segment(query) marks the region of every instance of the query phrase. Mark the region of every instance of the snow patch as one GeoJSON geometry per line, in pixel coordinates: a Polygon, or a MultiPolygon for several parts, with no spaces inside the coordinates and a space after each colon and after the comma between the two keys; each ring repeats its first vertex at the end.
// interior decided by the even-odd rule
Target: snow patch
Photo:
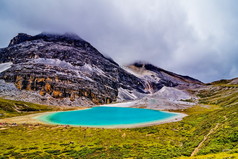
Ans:
{"type": "MultiPolygon", "coordinates": [[[[87,77],[87,75],[94,73],[98,74],[96,75],[106,76],[102,70],[100,68],[92,66],[93,65],[87,64],[87,63],[82,66],[73,66],[71,63],[57,59],[39,58],[33,60],[35,63],[42,64],[46,65],[59,67],[65,69],[75,72],[77,74],[78,78],[80,78],[94,82],[93,81],[91,78],[87,77]]],[[[59,74],[64,74],[66,73],[56,72],[59,74]]]]}
{"type": "Polygon", "coordinates": [[[10,62],[6,62],[8,63],[1,63],[0,66],[0,73],[7,70],[8,69],[12,67],[10,66],[14,63],[10,62]]]}
{"type": "Polygon", "coordinates": [[[88,72],[93,72],[99,75],[101,75],[105,76],[104,72],[99,68],[97,67],[95,67],[86,63],[85,65],[80,68],[81,71],[88,72]]]}
{"type": "Polygon", "coordinates": [[[99,106],[108,107],[133,107],[135,105],[136,101],[131,101],[133,102],[118,103],[112,104],[101,105],[99,106]]]}
{"type": "Polygon", "coordinates": [[[34,62],[37,63],[48,65],[55,66],[63,68],[72,69],[74,67],[71,63],[64,61],[62,61],[58,59],[53,59],[41,58],[37,58],[39,59],[34,59],[34,62]]]}
{"type": "Polygon", "coordinates": [[[73,66],[71,63],[57,59],[41,58],[36,58],[38,59],[34,59],[33,62],[39,64],[43,64],[45,65],[58,67],[63,69],[60,73],[60,71],[57,71],[57,74],[64,75],[68,75],[63,70],[67,70],[70,71],[75,72],[75,75],[79,78],[87,80],[94,82],[91,78],[87,77],[86,74],[89,74],[95,70],[95,69],[93,70],[90,65],[86,64],[83,66],[73,66]]]}

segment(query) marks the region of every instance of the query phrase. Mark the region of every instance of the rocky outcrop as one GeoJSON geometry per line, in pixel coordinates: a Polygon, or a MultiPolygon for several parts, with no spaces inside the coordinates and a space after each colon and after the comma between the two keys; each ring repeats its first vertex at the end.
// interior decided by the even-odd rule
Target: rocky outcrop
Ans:
{"type": "Polygon", "coordinates": [[[76,71],[72,70],[64,69],[62,67],[46,65],[47,64],[34,63],[31,61],[26,63],[21,63],[13,65],[8,71],[4,72],[2,78],[6,81],[15,83],[16,87],[21,90],[38,91],[43,96],[48,94],[55,98],[69,98],[73,101],[78,97],[84,96],[92,100],[95,104],[108,103],[116,100],[117,96],[117,83],[109,80],[105,82],[102,77],[95,75],[94,79],[88,78],[89,79],[81,78],[78,76],[76,71]]]}
{"type": "Polygon", "coordinates": [[[229,84],[230,84],[233,85],[231,84],[237,85],[238,83],[238,78],[234,78],[234,80],[233,78],[229,84]]]}
{"type": "Polygon", "coordinates": [[[105,57],[99,52],[89,43],[85,41],[76,35],[72,34],[57,35],[53,34],[47,34],[43,33],[35,36],[25,35],[27,34],[20,34],[11,40],[9,47],[0,50],[0,63],[12,62],[13,64],[11,68],[1,73],[0,78],[8,82],[14,83],[16,87],[20,90],[38,91],[41,96],[49,95],[54,98],[62,99],[64,98],[68,98],[72,101],[78,98],[83,97],[90,99],[94,104],[110,103],[117,100],[118,92],[118,88],[122,88],[130,90],[136,90],[139,92],[144,93],[144,84],[142,80],[127,72],[111,59],[105,57]]]}
{"type": "Polygon", "coordinates": [[[23,42],[28,40],[33,36],[28,35],[24,33],[19,33],[18,35],[11,40],[8,46],[12,46],[23,42]]]}

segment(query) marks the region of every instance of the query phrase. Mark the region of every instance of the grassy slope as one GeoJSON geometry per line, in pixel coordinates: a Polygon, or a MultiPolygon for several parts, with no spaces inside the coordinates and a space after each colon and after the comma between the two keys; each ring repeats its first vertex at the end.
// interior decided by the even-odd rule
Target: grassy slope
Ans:
{"type": "Polygon", "coordinates": [[[182,156],[190,156],[193,151],[208,133],[213,128],[219,123],[218,128],[212,133],[208,137],[199,150],[198,155],[204,155],[199,158],[217,158],[223,156],[233,158],[238,157],[238,148],[237,144],[238,140],[238,107],[236,95],[237,88],[226,86],[221,86],[207,90],[202,90],[197,94],[202,97],[200,103],[209,104],[212,106],[195,106],[184,111],[190,115],[180,122],[164,124],[150,127],[129,129],[107,129],[85,128],[75,127],[53,126],[46,126],[42,125],[38,126],[31,125],[3,126],[0,129],[0,156],[7,157],[32,158],[38,156],[38,158],[108,158],[160,158],[164,159],[182,156]]]}
{"type": "Polygon", "coordinates": [[[0,118],[12,117],[16,116],[25,115],[33,113],[37,113],[41,112],[48,111],[55,109],[57,109],[49,106],[36,104],[35,104],[27,102],[19,101],[9,100],[1,98],[0,99],[0,118]]]}
{"type": "Polygon", "coordinates": [[[238,158],[238,154],[236,152],[236,154],[233,152],[220,152],[222,153],[211,154],[205,155],[201,155],[193,157],[180,157],[176,159],[236,159],[238,158]]]}
{"type": "Polygon", "coordinates": [[[217,105],[221,107],[221,109],[210,113],[210,115],[213,117],[208,119],[212,122],[215,123],[215,122],[220,124],[218,128],[215,133],[211,134],[209,138],[204,144],[204,145],[201,150],[198,154],[205,154],[222,152],[226,151],[229,152],[229,151],[238,153],[238,97],[238,85],[229,85],[221,83],[216,83],[216,85],[207,90],[203,90],[198,92],[198,96],[201,96],[200,103],[204,104],[213,105],[217,105]]]}

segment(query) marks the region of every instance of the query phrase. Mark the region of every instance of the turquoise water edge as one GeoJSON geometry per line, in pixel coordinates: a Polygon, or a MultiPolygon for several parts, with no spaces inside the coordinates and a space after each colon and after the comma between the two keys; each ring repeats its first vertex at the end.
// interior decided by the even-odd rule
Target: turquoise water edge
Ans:
{"type": "Polygon", "coordinates": [[[72,111],[58,112],[40,116],[36,118],[43,122],[51,124],[68,125],[78,126],[93,127],[105,127],[110,126],[131,125],[144,124],[154,122],[166,120],[173,118],[174,118],[179,115],[178,113],[174,113],[148,109],[134,108],[112,107],[106,107],[100,106],[102,107],[95,107],[87,109],[72,111]]]}

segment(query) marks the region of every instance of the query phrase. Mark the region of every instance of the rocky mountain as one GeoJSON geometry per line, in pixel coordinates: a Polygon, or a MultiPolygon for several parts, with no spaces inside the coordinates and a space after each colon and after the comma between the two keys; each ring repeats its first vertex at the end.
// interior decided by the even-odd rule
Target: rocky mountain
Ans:
{"type": "Polygon", "coordinates": [[[91,44],[74,34],[67,33],[65,34],[56,34],[42,33],[35,36],[20,33],[10,41],[9,46],[0,50],[0,63],[2,70],[0,68],[0,96],[7,98],[28,101],[53,105],[70,105],[77,106],[81,105],[110,103],[118,101],[136,99],[157,91],[164,86],[174,87],[177,86],[187,86],[201,84],[201,82],[192,78],[175,74],[148,64],[136,63],[127,67],[126,69],[121,68],[118,64],[111,59],[104,56],[95,48],[91,44]]]}
{"type": "Polygon", "coordinates": [[[146,90],[150,92],[150,93],[154,93],[156,92],[164,86],[171,87],[176,87],[180,89],[186,88],[185,89],[202,85],[204,84],[200,81],[196,79],[192,78],[188,76],[184,76],[171,72],[155,66],[151,64],[143,62],[137,62],[135,63],[134,63],[125,67],[126,70],[144,81],[145,81],[146,86],[146,90]]]}

